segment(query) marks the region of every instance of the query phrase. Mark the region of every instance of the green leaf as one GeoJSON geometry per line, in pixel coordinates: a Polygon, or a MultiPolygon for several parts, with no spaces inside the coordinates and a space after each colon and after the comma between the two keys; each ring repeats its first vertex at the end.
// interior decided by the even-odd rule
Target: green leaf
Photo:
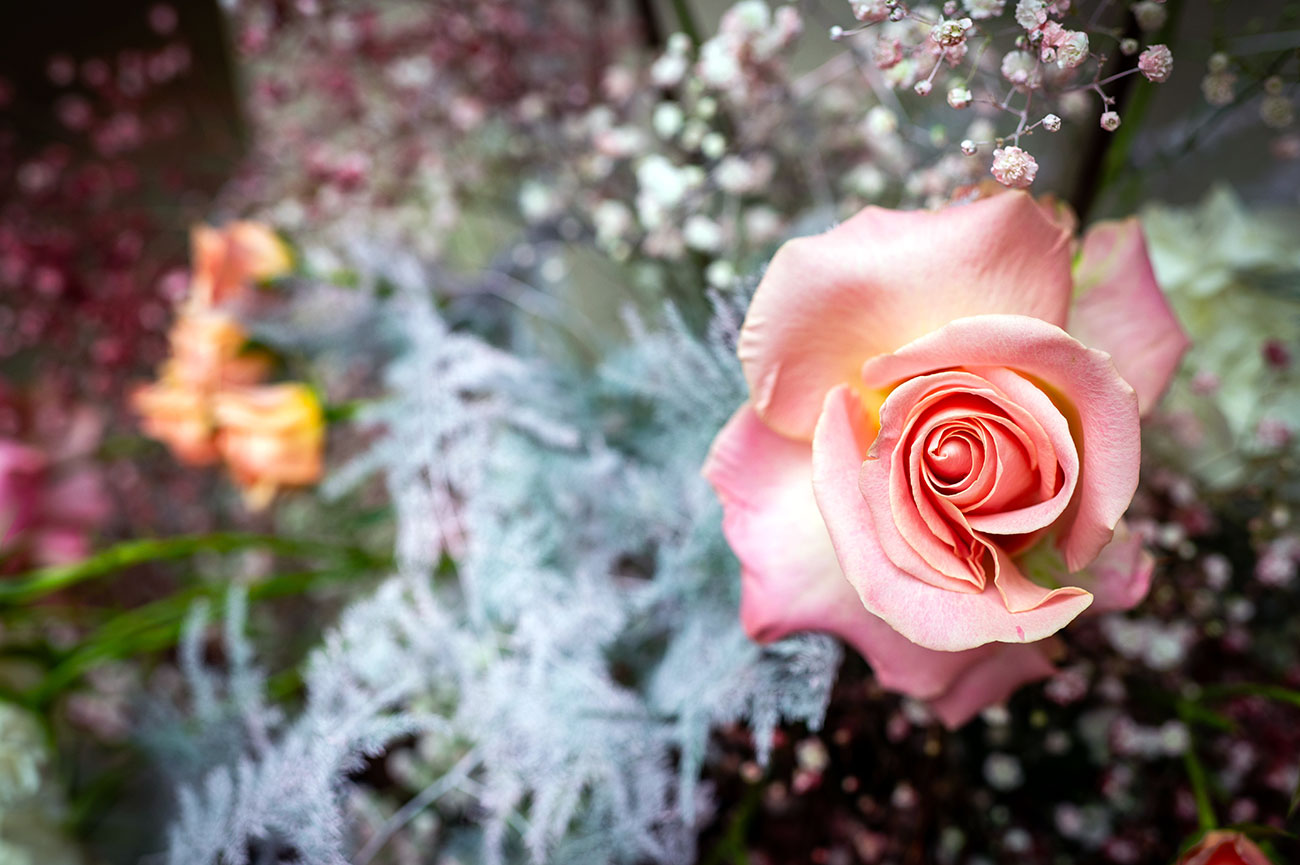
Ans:
{"type": "Polygon", "coordinates": [[[188,557],[201,552],[229,552],[251,548],[263,548],[283,554],[316,555],[326,553],[341,557],[360,566],[386,566],[386,561],[357,548],[337,546],[323,542],[247,533],[213,533],[204,535],[190,535],[159,539],[144,539],[120,543],[74,564],[49,567],[29,572],[0,584],[0,605],[19,605],[29,603],[76,584],[101,577],[138,564],[188,557]]]}
{"type": "Polygon", "coordinates": [[[1255,696],[1291,705],[1300,708],[1300,691],[1285,688],[1280,686],[1256,683],[1239,683],[1241,684],[1213,685],[1204,687],[1201,694],[1201,699],[1205,701],[1224,699],[1241,696],[1255,696]]]}
{"type": "MultiPolygon", "coordinates": [[[[88,671],[109,662],[171,647],[177,641],[185,619],[194,603],[202,599],[219,600],[227,589],[226,584],[213,584],[197,586],[125,612],[108,621],[59,662],[32,693],[24,696],[26,702],[44,706],[77,681],[88,671]]],[[[330,569],[277,575],[251,586],[248,591],[249,600],[262,600],[299,594],[325,583],[356,579],[356,571],[349,569],[330,569]]]]}

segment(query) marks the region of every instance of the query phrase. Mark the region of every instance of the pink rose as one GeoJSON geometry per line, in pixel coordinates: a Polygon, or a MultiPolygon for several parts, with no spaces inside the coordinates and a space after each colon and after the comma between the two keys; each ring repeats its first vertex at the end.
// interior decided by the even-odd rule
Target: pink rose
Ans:
{"type": "Polygon", "coordinates": [[[1012,192],[936,212],[899,212],[870,207],[828,233],[789,241],[777,252],[751,303],[738,348],[751,396],[716,438],[704,470],[724,504],[724,532],[742,565],[741,621],[752,638],[767,642],[804,629],[836,633],[865,655],[883,686],[926,700],[945,723],[955,727],[1025,683],[1050,675],[1054,634],[1086,609],[1127,609],[1145,596],[1153,562],[1119,522],[1137,488],[1140,414],[1157,401],[1187,344],[1157,285],[1136,220],[1098,225],[1087,235],[1073,276],[1071,225],[1024,193],[1012,192]]]}

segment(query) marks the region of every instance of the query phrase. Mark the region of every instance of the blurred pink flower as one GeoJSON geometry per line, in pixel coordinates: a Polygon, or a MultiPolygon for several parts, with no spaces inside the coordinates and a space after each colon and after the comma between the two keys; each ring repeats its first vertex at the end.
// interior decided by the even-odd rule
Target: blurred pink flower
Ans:
{"type": "Polygon", "coordinates": [[[73,462],[60,464],[49,453],[11,439],[0,439],[0,558],[16,557],[20,564],[52,565],[75,562],[88,555],[91,532],[108,516],[109,502],[98,469],[73,462]]]}

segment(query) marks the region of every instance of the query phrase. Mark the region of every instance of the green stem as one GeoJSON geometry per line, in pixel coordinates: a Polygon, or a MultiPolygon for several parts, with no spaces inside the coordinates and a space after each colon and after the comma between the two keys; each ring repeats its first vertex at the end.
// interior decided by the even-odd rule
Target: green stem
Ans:
{"type": "Polygon", "coordinates": [[[1241,683],[1239,684],[1215,685],[1204,687],[1201,692],[1201,700],[1214,700],[1225,699],[1238,696],[1258,696],[1300,708],[1300,692],[1279,686],[1256,683],[1241,683]]]}
{"type": "Polygon", "coordinates": [[[703,41],[700,30],[695,19],[688,0],[672,0],[673,8],[677,18],[680,30],[685,33],[695,47],[699,47],[703,41]]]}
{"type": "Polygon", "coordinates": [[[79,583],[100,577],[137,564],[189,557],[200,552],[229,552],[251,548],[263,548],[283,554],[310,554],[329,553],[340,554],[355,562],[377,564],[378,560],[359,548],[341,547],[322,542],[247,533],[216,533],[204,535],[180,536],[162,539],[145,539],[121,543],[72,565],[49,567],[32,571],[0,585],[0,605],[26,604],[79,583]]]}
{"type": "Polygon", "coordinates": [[[1184,754],[1184,762],[1195,801],[1199,826],[1204,831],[1211,831],[1217,828],[1217,820],[1209,793],[1209,789],[1205,771],[1201,762],[1195,751],[1194,743],[1189,743],[1188,747],[1184,754]]]}
{"type": "MultiPolygon", "coordinates": [[[[23,701],[31,705],[45,706],[91,669],[112,661],[170,647],[178,640],[185,619],[192,605],[200,599],[220,600],[226,590],[226,585],[211,584],[195,587],[121,614],[108,622],[62,660],[33,691],[23,696],[23,701]]],[[[307,571],[274,576],[249,588],[249,600],[261,600],[299,594],[321,583],[343,579],[355,579],[355,571],[348,569],[322,571],[307,571]]]]}

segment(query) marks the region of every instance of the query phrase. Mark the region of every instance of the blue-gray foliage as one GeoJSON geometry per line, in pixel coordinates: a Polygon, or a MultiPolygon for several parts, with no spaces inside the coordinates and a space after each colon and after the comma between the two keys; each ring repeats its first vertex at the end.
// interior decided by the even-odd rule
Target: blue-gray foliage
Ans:
{"type": "Polygon", "coordinates": [[[468,849],[482,862],[685,862],[694,859],[696,832],[712,806],[700,777],[710,758],[710,731],[719,724],[748,722],[761,756],[782,719],[819,724],[839,660],[839,647],[829,638],[806,635],[761,648],[740,631],[738,567],[721,534],[721,507],[699,471],[712,438],[746,394],[733,346],[746,297],[716,297],[710,331],[697,336],[671,305],[649,325],[629,315],[627,346],[584,374],[560,362],[508,352],[447,326],[430,299],[427,272],[390,261],[381,315],[405,347],[388,368],[389,399],[366,417],[384,431],[374,448],[334,478],[333,493],[341,494],[369,473],[382,473],[394,506],[399,572],[349,607],[306,666],[306,706],[296,718],[283,722],[266,702],[239,629],[230,627],[231,677],[221,686],[199,665],[193,627],[185,659],[198,715],[216,719],[222,693],[236,705],[246,739],[237,756],[181,788],[167,856],[176,865],[249,862],[289,848],[307,865],[381,861],[385,844],[420,810],[441,808],[451,793],[477,826],[468,849]],[[386,822],[368,825],[347,808],[352,770],[396,740],[413,734],[455,754],[454,764],[386,822]],[[442,551],[454,553],[455,575],[434,576],[442,551]]]}

